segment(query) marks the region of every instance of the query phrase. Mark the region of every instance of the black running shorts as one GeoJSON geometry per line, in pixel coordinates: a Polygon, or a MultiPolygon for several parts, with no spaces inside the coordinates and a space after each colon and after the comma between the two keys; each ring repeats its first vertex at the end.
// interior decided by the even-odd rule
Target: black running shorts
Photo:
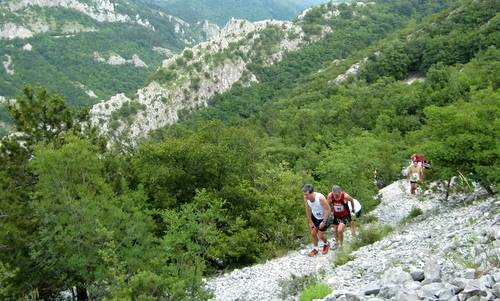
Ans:
{"type": "Polygon", "coordinates": [[[311,219],[316,228],[323,232],[327,230],[330,226],[332,223],[331,218],[327,218],[325,225],[325,227],[320,229],[319,227],[323,219],[319,220],[314,217],[314,215],[311,215],[311,219]]]}

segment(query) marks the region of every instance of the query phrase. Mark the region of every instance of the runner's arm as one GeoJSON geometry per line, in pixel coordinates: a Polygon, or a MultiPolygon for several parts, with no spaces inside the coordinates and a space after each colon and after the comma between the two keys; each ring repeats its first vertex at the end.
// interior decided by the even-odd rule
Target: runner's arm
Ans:
{"type": "Polygon", "coordinates": [[[353,199],[351,196],[346,193],[345,192],[345,197],[344,201],[347,202],[348,200],[351,204],[351,208],[353,213],[355,212],[355,208],[354,204],[353,199]]]}
{"type": "Polygon", "coordinates": [[[331,209],[330,206],[327,201],[325,197],[321,197],[320,200],[321,205],[322,205],[325,210],[325,216],[323,220],[324,223],[326,223],[326,219],[330,217],[331,213],[331,209]]]}
{"type": "Polygon", "coordinates": [[[311,216],[311,211],[308,204],[307,205],[307,201],[304,197],[304,204],[306,212],[307,220],[308,218],[308,222],[311,226],[312,221],[311,216]]]}

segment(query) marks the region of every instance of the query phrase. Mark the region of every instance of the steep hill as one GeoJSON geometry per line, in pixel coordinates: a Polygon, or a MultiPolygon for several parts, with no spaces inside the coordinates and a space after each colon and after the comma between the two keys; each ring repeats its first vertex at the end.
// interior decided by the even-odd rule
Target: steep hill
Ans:
{"type": "Polygon", "coordinates": [[[127,139],[134,143],[139,138],[147,135],[151,131],[176,122],[182,116],[200,107],[205,107],[213,97],[227,91],[237,83],[240,88],[262,81],[264,86],[274,80],[285,80],[280,88],[289,86],[316,68],[320,68],[323,62],[344,57],[353,50],[362,49],[406,22],[412,14],[430,12],[441,4],[425,5],[415,4],[407,5],[384,3],[377,4],[360,2],[352,5],[342,5],[326,4],[307,11],[294,21],[264,21],[253,23],[241,20],[233,20],[226,25],[220,35],[209,41],[185,50],[181,54],[163,62],[162,66],[150,79],[150,84],[139,90],[133,98],[120,93],[108,101],[95,105],[91,112],[93,122],[116,139],[127,139]],[[275,77],[269,76],[276,68],[269,67],[283,60],[285,71],[275,77]],[[391,21],[384,24],[384,20],[391,21]]]}
{"type": "MultiPolygon", "coordinates": [[[[450,203],[443,202],[445,196],[443,192],[422,191],[424,202],[410,195],[407,183],[398,181],[380,190],[383,200],[373,215],[384,224],[391,225],[394,230],[389,236],[357,249],[347,263],[339,262],[343,251],[335,249],[325,255],[319,255],[313,258],[306,256],[311,248],[309,244],[282,257],[260,264],[236,270],[207,280],[207,287],[215,292],[215,300],[297,300],[297,296],[308,282],[324,282],[331,288],[332,294],[321,300],[430,300],[436,295],[441,294],[439,299],[455,300],[461,292],[460,298],[471,298],[475,293],[463,291],[465,287],[480,283],[481,294],[492,296],[499,293],[498,289],[493,289],[494,282],[500,282],[499,253],[495,246],[500,242],[500,202],[492,198],[484,198],[484,189],[468,194],[454,194],[450,203]],[[409,215],[416,208],[422,208],[418,217],[409,215]],[[489,282],[493,275],[497,275],[496,281],[489,282]],[[400,218],[394,218],[395,213],[400,218]]],[[[352,237],[348,228],[346,232],[348,242],[362,241],[371,229],[378,229],[381,225],[367,224],[359,237],[352,237]]],[[[335,244],[332,231],[327,232],[331,245],[335,244]]]]}
{"type": "MultiPolygon", "coordinates": [[[[136,147],[116,143],[107,149],[106,140],[66,107],[62,98],[50,93],[28,91],[10,108],[18,133],[0,141],[0,300],[60,300],[64,290],[82,300],[188,300],[231,299],[248,290],[248,299],[272,299],[280,293],[279,281],[295,273],[314,272],[326,265],[323,289],[335,289],[326,301],[363,299],[380,300],[493,300],[498,294],[498,193],[500,178],[500,151],[498,145],[500,106],[500,25],[498,0],[423,1],[401,0],[317,6],[292,22],[247,22],[233,19],[220,35],[166,60],[136,95],[118,95],[93,107],[93,122],[116,142],[132,142],[136,147]],[[310,240],[302,190],[304,183],[313,183],[317,192],[327,192],[336,184],[363,204],[363,232],[335,255],[335,265],[330,265],[326,256],[294,263],[300,252],[281,260],[291,250],[302,250],[310,240]],[[400,174],[414,152],[422,153],[431,163],[416,197],[407,195],[408,184],[400,174]],[[455,192],[468,194],[479,188],[485,199],[455,199],[455,192]],[[273,259],[268,270],[263,262],[273,259]]],[[[284,286],[297,293],[307,279],[296,277],[284,286]]]]}

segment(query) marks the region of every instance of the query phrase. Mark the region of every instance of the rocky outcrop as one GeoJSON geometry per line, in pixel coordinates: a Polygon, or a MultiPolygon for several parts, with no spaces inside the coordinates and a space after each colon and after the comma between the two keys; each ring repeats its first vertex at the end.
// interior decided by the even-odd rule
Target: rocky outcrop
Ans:
{"type": "Polygon", "coordinates": [[[32,51],[33,48],[31,44],[29,43],[25,44],[22,48],[23,50],[28,51],[32,51]]]}
{"type": "Polygon", "coordinates": [[[13,75],[15,74],[15,70],[12,67],[12,59],[10,55],[5,55],[6,60],[4,62],[3,60],[3,65],[7,74],[12,76],[13,75]]]}
{"type": "Polygon", "coordinates": [[[158,47],[154,46],[156,47],[153,47],[153,51],[154,51],[163,55],[167,58],[169,58],[175,55],[175,54],[176,53],[171,50],[166,48],[158,47]]]}
{"type": "Polygon", "coordinates": [[[96,62],[105,63],[109,65],[120,65],[131,64],[139,68],[149,68],[147,64],[143,61],[140,58],[137,54],[132,55],[132,58],[128,60],[117,54],[111,54],[107,60],[98,52],[94,52],[94,59],[96,62]]]}
{"type": "Polygon", "coordinates": [[[89,97],[94,99],[98,98],[94,91],[90,89],[81,83],[77,81],[76,86],[83,90],[85,94],[89,97]]]}
{"type": "Polygon", "coordinates": [[[34,33],[32,31],[25,27],[21,25],[17,25],[13,23],[6,23],[0,26],[0,39],[10,39],[19,38],[23,39],[32,37],[34,33]]]}
{"type": "Polygon", "coordinates": [[[131,23],[135,23],[153,30],[154,28],[147,19],[142,19],[139,15],[131,16],[118,13],[115,9],[115,4],[109,0],[93,0],[86,3],[76,0],[16,0],[7,2],[7,7],[13,12],[19,11],[31,6],[48,7],[62,7],[78,11],[90,17],[99,22],[112,22],[131,23]]]}
{"type": "MultiPolygon", "coordinates": [[[[107,101],[94,106],[91,112],[91,121],[113,137],[121,137],[125,136],[133,143],[151,131],[177,122],[180,111],[189,112],[197,108],[207,106],[209,99],[218,94],[226,92],[236,83],[241,83],[244,87],[258,81],[255,75],[248,69],[248,65],[258,60],[260,65],[269,66],[282,60],[285,53],[296,51],[311,41],[315,41],[332,30],[325,26],[319,35],[306,37],[300,25],[292,22],[271,20],[256,22],[243,21],[232,18],[221,30],[214,30],[212,38],[163,61],[158,73],[157,80],[137,92],[134,100],[143,105],[144,109],[133,116],[127,116],[126,120],[112,120],[110,114],[100,114],[99,109],[106,105],[107,101]],[[271,44],[270,49],[262,50],[261,43],[271,44]],[[110,127],[112,121],[114,126],[110,127]],[[148,96],[143,95],[147,92],[148,96]]],[[[95,55],[96,60],[103,61],[102,56],[95,55]]],[[[124,63],[124,58],[118,62],[124,63]]]]}
{"type": "Polygon", "coordinates": [[[335,83],[341,83],[347,80],[348,78],[353,77],[357,77],[359,73],[360,69],[364,63],[368,60],[368,58],[364,58],[364,59],[356,63],[349,67],[349,69],[344,73],[337,76],[334,80],[335,83]]]}
{"type": "Polygon", "coordinates": [[[198,25],[205,34],[206,38],[209,40],[219,35],[221,30],[219,26],[216,24],[212,23],[207,20],[205,20],[203,21],[198,23],[198,25]]]}

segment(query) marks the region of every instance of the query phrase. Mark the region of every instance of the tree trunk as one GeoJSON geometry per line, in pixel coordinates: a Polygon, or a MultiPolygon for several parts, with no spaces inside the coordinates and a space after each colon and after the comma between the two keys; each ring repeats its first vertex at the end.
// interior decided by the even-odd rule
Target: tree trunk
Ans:
{"type": "Polygon", "coordinates": [[[77,300],[80,301],[89,301],[88,296],[86,288],[78,286],[76,287],[77,293],[77,300]]]}

